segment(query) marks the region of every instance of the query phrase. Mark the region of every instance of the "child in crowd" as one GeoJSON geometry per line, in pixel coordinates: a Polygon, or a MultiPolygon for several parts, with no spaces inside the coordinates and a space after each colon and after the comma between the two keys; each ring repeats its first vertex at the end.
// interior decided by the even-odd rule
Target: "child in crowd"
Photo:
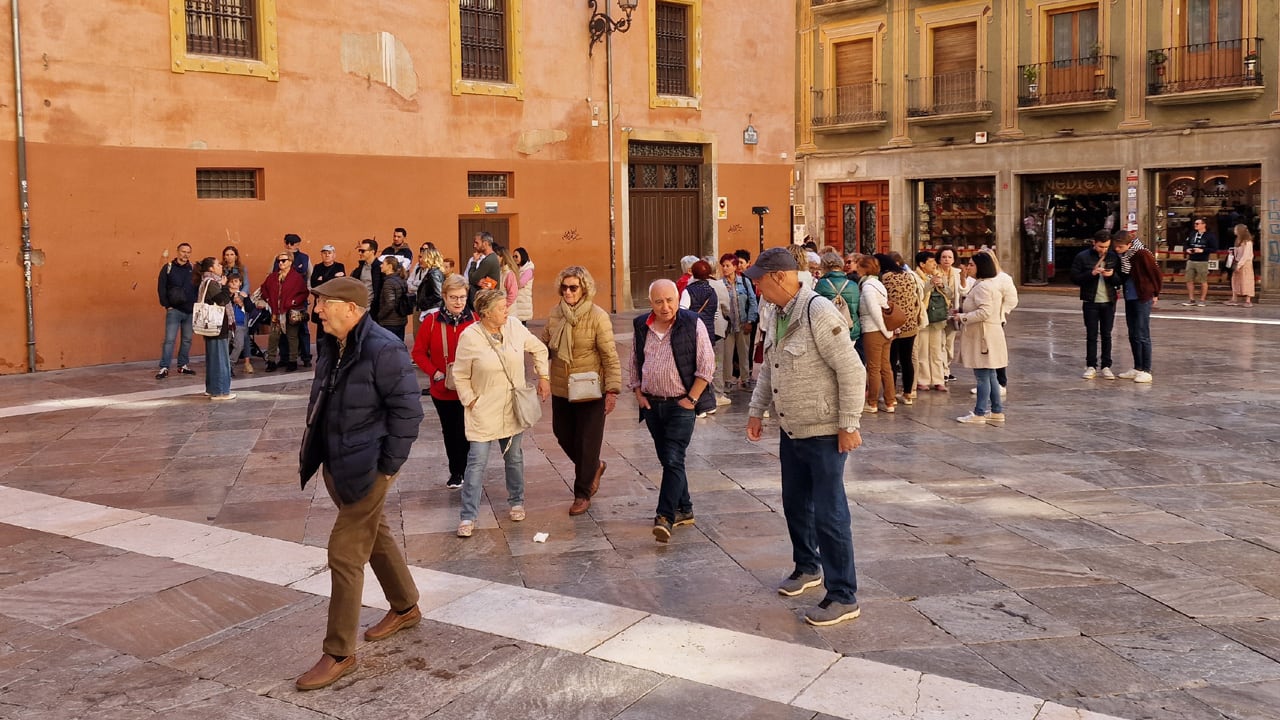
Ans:
{"type": "Polygon", "coordinates": [[[235,321],[235,329],[232,336],[230,346],[230,355],[233,368],[240,355],[244,353],[245,374],[254,374],[250,354],[244,352],[247,340],[247,326],[246,303],[249,295],[243,289],[243,278],[233,271],[228,277],[228,288],[232,297],[232,305],[235,321]]]}

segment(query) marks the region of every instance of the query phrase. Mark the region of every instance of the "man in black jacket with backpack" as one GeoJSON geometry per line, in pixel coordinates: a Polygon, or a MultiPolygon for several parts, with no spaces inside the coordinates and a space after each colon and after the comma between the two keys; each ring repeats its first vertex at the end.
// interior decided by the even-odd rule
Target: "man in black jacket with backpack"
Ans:
{"type": "Polygon", "coordinates": [[[156,379],[166,379],[169,375],[169,368],[174,344],[181,330],[177,361],[179,366],[178,372],[185,375],[195,375],[194,371],[189,368],[189,352],[193,337],[192,313],[196,295],[196,288],[193,269],[190,259],[192,249],[189,243],[182,242],[177,246],[176,257],[164,266],[159,273],[157,287],[159,302],[166,309],[165,334],[156,379]]]}

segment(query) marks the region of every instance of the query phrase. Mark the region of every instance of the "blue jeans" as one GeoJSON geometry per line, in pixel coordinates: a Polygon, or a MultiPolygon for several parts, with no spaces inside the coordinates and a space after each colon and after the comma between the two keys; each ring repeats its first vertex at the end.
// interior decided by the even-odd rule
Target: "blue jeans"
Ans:
{"type": "Polygon", "coordinates": [[[474,521],[477,517],[480,498],[483,491],[483,476],[492,447],[496,441],[504,455],[506,484],[509,506],[524,505],[524,491],[523,462],[521,443],[522,433],[507,438],[485,442],[470,442],[466,468],[463,476],[461,519],[474,521]]]}
{"type": "Polygon", "coordinates": [[[832,435],[794,440],[782,431],[780,442],[781,477],[783,508],[793,549],[793,559],[797,570],[810,574],[822,569],[828,600],[848,604],[856,602],[857,587],[854,552],[851,533],[851,520],[843,479],[846,455],[838,451],[838,436],[832,435]]]}
{"type": "Polygon", "coordinates": [[[1086,367],[1103,368],[1109,368],[1112,364],[1112,332],[1116,307],[1114,303],[1083,302],[1083,313],[1086,330],[1087,345],[1086,356],[1086,367]],[[1101,365],[1098,361],[1098,353],[1099,335],[1101,343],[1101,365]]]}
{"type": "Polygon", "coordinates": [[[681,408],[676,400],[658,400],[650,398],[650,409],[644,411],[644,419],[655,444],[655,449],[663,470],[656,513],[673,522],[677,511],[691,513],[693,506],[689,495],[687,476],[685,470],[685,456],[692,437],[696,419],[695,410],[681,408]]]}
{"type": "Polygon", "coordinates": [[[179,330],[181,330],[181,341],[179,347],[177,360],[179,367],[189,365],[189,352],[193,337],[192,315],[173,308],[166,308],[165,333],[159,367],[164,369],[169,367],[175,341],[178,337],[179,330]]]}
{"type": "Polygon", "coordinates": [[[1003,413],[1003,406],[1000,391],[1000,386],[997,380],[997,370],[990,368],[973,369],[977,385],[976,401],[973,414],[986,416],[989,410],[996,413],[1003,413]]]}
{"type": "Polygon", "coordinates": [[[1125,313],[1130,345],[1134,360],[1134,369],[1147,372],[1151,372],[1152,343],[1150,333],[1150,318],[1152,307],[1152,301],[1125,300],[1125,313]]]}
{"type": "Polygon", "coordinates": [[[231,363],[229,353],[229,338],[221,338],[205,337],[206,371],[205,381],[206,391],[212,396],[222,396],[230,393],[231,379],[231,363]]]}

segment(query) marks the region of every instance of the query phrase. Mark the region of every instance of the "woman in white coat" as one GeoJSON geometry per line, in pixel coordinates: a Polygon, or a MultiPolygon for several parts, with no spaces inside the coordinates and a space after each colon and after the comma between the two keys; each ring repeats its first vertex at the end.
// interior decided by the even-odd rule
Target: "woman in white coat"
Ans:
{"type": "Polygon", "coordinates": [[[956,419],[959,423],[1004,425],[1005,419],[1003,400],[996,377],[996,370],[1008,366],[1008,351],[1002,324],[1005,314],[1003,294],[996,279],[997,267],[991,255],[977,252],[971,260],[975,268],[976,282],[964,298],[959,312],[953,314],[961,326],[959,346],[959,360],[973,370],[977,384],[976,402],[973,412],[956,419]]]}
{"type": "Polygon", "coordinates": [[[543,402],[550,396],[548,349],[518,321],[509,315],[505,290],[496,289],[477,292],[474,304],[479,321],[465,329],[459,338],[453,370],[458,397],[464,408],[466,435],[470,445],[463,481],[461,519],[457,532],[458,537],[470,537],[474,529],[482,488],[482,478],[492,446],[496,440],[504,459],[510,520],[525,520],[523,467],[521,442],[524,429],[516,417],[513,388],[525,385],[525,353],[531,354],[538,379],[537,394],[543,402]]]}

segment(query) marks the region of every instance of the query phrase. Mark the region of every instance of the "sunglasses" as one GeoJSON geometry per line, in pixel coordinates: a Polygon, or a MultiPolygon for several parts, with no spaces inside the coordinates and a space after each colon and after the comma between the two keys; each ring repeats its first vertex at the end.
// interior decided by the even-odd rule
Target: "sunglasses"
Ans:
{"type": "Polygon", "coordinates": [[[277,261],[279,263],[286,263],[290,262],[290,258],[278,258],[277,261]]]}
{"type": "Polygon", "coordinates": [[[574,285],[560,284],[560,292],[562,293],[571,291],[576,292],[581,290],[581,285],[574,285]]]}

